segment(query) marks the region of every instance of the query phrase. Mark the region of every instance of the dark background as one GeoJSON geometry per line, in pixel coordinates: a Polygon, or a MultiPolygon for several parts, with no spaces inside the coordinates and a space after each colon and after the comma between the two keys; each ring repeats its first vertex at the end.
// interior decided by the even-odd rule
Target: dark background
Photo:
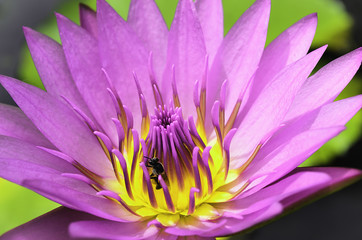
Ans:
{"type": "MultiPolygon", "coordinates": [[[[362,239],[362,181],[361,181],[325,198],[311,204],[299,210],[248,234],[243,237],[234,235],[233,239],[262,240],[272,240],[276,239],[281,240],[287,239],[332,240],[354,240],[362,239]]],[[[25,25],[34,28],[49,17],[63,0],[0,0],[0,74],[17,78],[16,72],[18,67],[20,51],[25,41],[23,35],[21,26],[25,25]]],[[[355,21],[353,32],[353,40],[356,46],[362,46],[362,0],[344,0],[348,12],[351,14],[355,21]]],[[[357,168],[362,169],[362,161],[360,152],[362,148],[361,138],[344,156],[336,158],[330,165],[357,168]]],[[[0,102],[10,104],[15,104],[5,90],[0,85],[0,102]]],[[[337,57],[327,51],[327,57],[333,59],[337,57]]]]}

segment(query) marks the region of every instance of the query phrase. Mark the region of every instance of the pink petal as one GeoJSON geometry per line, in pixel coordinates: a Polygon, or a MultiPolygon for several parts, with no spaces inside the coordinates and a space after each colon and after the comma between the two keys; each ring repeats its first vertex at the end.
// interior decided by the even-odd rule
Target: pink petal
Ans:
{"type": "Polygon", "coordinates": [[[162,84],[162,94],[168,99],[172,96],[171,85],[172,69],[172,65],[175,65],[176,83],[183,114],[186,118],[191,115],[195,117],[196,115],[193,99],[190,95],[190,88],[193,88],[195,80],[201,80],[204,70],[204,61],[206,54],[205,44],[203,34],[200,23],[198,19],[194,4],[192,0],[180,0],[176,10],[175,17],[170,30],[168,42],[167,63],[162,84]]]}
{"type": "Polygon", "coordinates": [[[125,21],[103,0],[97,0],[97,15],[99,35],[99,48],[102,65],[107,72],[124,105],[126,105],[132,112],[135,122],[135,128],[140,130],[141,122],[141,116],[140,105],[136,85],[132,75],[133,71],[138,75],[138,79],[149,109],[153,109],[154,103],[153,93],[149,79],[148,68],[147,62],[149,53],[135,33],[125,21]]]}
{"type": "Polygon", "coordinates": [[[0,176],[12,182],[19,184],[36,192],[58,203],[70,208],[87,212],[100,217],[110,219],[117,221],[134,220],[138,219],[137,217],[126,212],[120,205],[101,197],[95,196],[96,192],[91,186],[83,182],[70,178],[62,176],[59,171],[27,161],[23,161],[21,160],[0,158],[0,176]]]}
{"type": "MultiPolygon", "coordinates": [[[[294,63],[289,65],[274,78],[264,89],[260,94],[251,108],[242,121],[231,143],[231,157],[239,160],[247,158],[261,140],[280,125],[292,102],[297,92],[303,83],[315,66],[326,48],[327,47],[323,47],[316,50],[294,63]]],[[[241,160],[239,164],[243,164],[241,160]]]]}
{"type": "Polygon", "coordinates": [[[327,127],[341,126],[345,125],[362,107],[362,95],[358,95],[356,96],[334,102],[325,105],[306,114],[295,121],[291,122],[286,127],[285,132],[291,132],[295,129],[300,132],[304,130],[310,129],[329,128],[327,127]]]}
{"type": "Polygon", "coordinates": [[[105,77],[101,70],[101,66],[97,49],[97,42],[87,31],[75,24],[63,16],[57,14],[57,20],[59,29],[65,55],[71,72],[79,91],[92,113],[94,117],[113,142],[117,142],[116,130],[111,118],[116,116],[115,107],[109,94],[106,88],[109,86],[105,77]]]}
{"type": "Polygon", "coordinates": [[[86,213],[75,211],[64,207],[60,207],[37,218],[14,229],[8,232],[1,236],[1,240],[14,240],[29,239],[46,240],[50,239],[55,240],[66,240],[71,239],[71,236],[69,235],[68,228],[71,222],[75,221],[88,220],[94,220],[98,218],[86,213]]]}
{"type": "Polygon", "coordinates": [[[166,63],[166,48],[168,40],[168,29],[166,24],[157,6],[154,1],[144,0],[132,0],[130,4],[130,8],[127,21],[137,35],[142,41],[145,47],[153,53],[153,57],[152,61],[154,66],[154,70],[158,81],[160,83],[162,78],[162,74],[166,63]]]}
{"type": "Polygon", "coordinates": [[[333,101],[349,82],[358,70],[360,66],[362,58],[362,48],[359,48],[333,61],[322,68],[305,82],[298,93],[288,113],[285,118],[285,121],[292,119],[318,107],[328,102],[333,101]]]}
{"type": "MultiPolygon", "coordinates": [[[[226,220],[227,219],[223,219],[219,221],[201,221],[198,219],[192,216],[189,216],[181,218],[180,219],[176,226],[172,227],[167,227],[164,232],[171,234],[181,236],[194,236],[192,235],[204,236],[204,235],[208,236],[207,233],[219,228],[225,224],[226,220]]],[[[214,236],[216,235],[212,235],[210,236],[214,236]]]]}
{"type": "Polygon", "coordinates": [[[3,136],[0,136],[0,149],[2,149],[0,153],[0,158],[5,158],[16,159],[25,161],[56,170],[62,172],[76,173],[78,172],[74,166],[67,162],[50,154],[31,144],[15,138],[3,136]]]}
{"type": "Polygon", "coordinates": [[[127,223],[123,223],[106,220],[99,220],[97,221],[83,221],[75,222],[71,223],[69,230],[71,235],[76,238],[108,239],[136,240],[139,239],[154,239],[153,237],[159,232],[158,228],[152,225],[147,227],[147,221],[141,222],[127,223]]]}
{"type": "Polygon", "coordinates": [[[249,110],[257,97],[264,88],[275,76],[279,72],[286,66],[298,60],[306,55],[311,44],[317,27],[317,14],[310,14],[299,21],[287,29],[268,45],[263,53],[259,66],[254,79],[250,95],[247,103],[243,110],[244,113],[249,110]]]}
{"type": "Polygon", "coordinates": [[[251,214],[245,216],[242,220],[233,218],[225,218],[226,221],[223,226],[219,227],[218,229],[214,229],[211,231],[203,233],[201,236],[205,237],[210,236],[222,236],[231,234],[247,229],[265,221],[277,216],[281,214],[283,210],[282,204],[276,202],[271,205],[265,208],[251,214]]]}
{"type": "Polygon", "coordinates": [[[26,187],[49,199],[67,207],[77,210],[83,211],[92,214],[96,216],[114,221],[123,222],[136,221],[140,218],[129,212],[119,204],[100,196],[96,196],[96,190],[85,183],[65,177],[59,176],[46,179],[46,175],[45,173],[36,179],[24,180],[21,185],[26,187]]]}
{"type": "Polygon", "coordinates": [[[238,198],[234,200],[227,202],[214,204],[214,207],[224,211],[231,211],[241,215],[246,215],[258,211],[267,207],[283,199],[303,191],[314,187],[323,184],[328,184],[332,179],[328,174],[316,172],[310,172],[307,171],[303,172],[299,172],[283,179],[271,185],[266,187],[255,193],[247,197],[243,198],[238,198]]]}
{"type": "Polygon", "coordinates": [[[299,204],[299,205],[307,200],[309,202],[311,198],[316,199],[320,198],[322,196],[333,192],[360,179],[361,179],[362,173],[360,170],[354,169],[341,168],[333,167],[301,167],[303,168],[298,168],[293,171],[290,175],[297,174],[301,172],[311,172],[328,174],[331,180],[325,184],[321,184],[313,187],[302,192],[297,193],[287,198],[282,201],[284,208],[292,208],[299,204]]]}
{"type": "Polygon", "coordinates": [[[50,148],[54,148],[53,144],[51,144],[25,115],[19,108],[4,104],[0,104],[0,135],[3,135],[17,138],[23,141],[34,144],[34,145],[38,145],[50,148]]]}
{"type": "Polygon", "coordinates": [[[92,117],[88,108],[81,96],[74,82],[66,61],[62,47],[62,46],[50,38],[29,28],[24,27],[24,32],[31,55],[44,86],[48,93],[58,97],[65,97],[87,114],[92,117]]]}
{"type": "Polygon", "coordinates": [[[0,82],[6,89],[18,105],[45,136],[51,142],[60,150],[77,161],[90,170],[102,176],[114,177],[114,174],[110,163],[96,138],[86,125],[79,119],[71,109],[59,100],[47,93],[35,87],[11,78],[5,77],[0,77],[0,82]]]}
{"type": "Polygon", "coordinates": [[[251,164],[245,174],[253,172],[253,176],[261,176],[268,173],[277,173],[275,174],[270,174],[270,177],[263,179],[258,188],[263,187],[282,176],[301,164],[302,162],[325,142],[339,132],[338,129],[342,130],[341,126],[346,124],[362,106],[362,96],[357,96],[331,103],[309,113],[295,121],[290,123],[276,132],[270,140],[265,144],[251,164]],[[315,146],[303,154],[302,152],[314,144],[315,146]]]}
{"type": "Polygon", "coordinates": [[[90,34],[96,38],[98,37],[98,29],[97,25],[96,12],[86,5],[82,4],[79,5],[80,23],[81,27],[82,27],[87,30],[90,34]]]}
{"type": "Polygon", "coordinates": [[[229,87],[226,96],[226,116],[229,116],[238,98],[240,93],[244,91],[247,85],[257,68],[264,49],[270,12],[270,0],[257,0],[238,20],[226,36],[221,45],[216,55],[215,60],[211,68],[209,78],[207,89],[207,95],[208,109],[211,109],[212,105],[217,97],[222,83],[225,79],[229,80],[229,87]]]}
{"type": "Polygon", "coordinates": [[[17,184],[22,185],[24,180],[29,179],[36,179],[34,178],[43,179],[51,179],[55,178],[60,177],[61,172],[57,170],[44,166],[40,165],[37,163],[8,158],[3,158],[3,156],[0,160],[0,175],[1,177],[17,184]]]}
{"type": "Polygon", "coordinates": [[[243,178],[248,179],[252,178],[254,176],[260,176],[265,175],[266,177],[258,179],[251,183],[240,197],[247,196],[257,191],[265,186],[282,177],[297,167],[306,159],[317,150],[326,142],[344,130],[344,127],[330,127],[332,128],[314,129],[302,132],[298,134],[299,130],[281,131],[271,138],[260,151],[256,157],[245,172],[243,178]]]}
{"type": "Polygon", "coordinates": [[[201,236],[217,236],[230,234],[245,230],[258,224],[264,222],[290,210],[298,204],[300,204],[307,200],[315,199],[319,196],[332,192],[342,186],[361,178],[362,174],[360,170],[353,169],[333,168],[298,168],[281,180],[246,198],[234,201],[231,205],[235,207],[242,206],[244,201],[252,203],[254,201],[259,199],[263,202],[263,195],[266,199],[270,196],[275,195],[274,203],[268,206],[250,214],[245,215],[242,220],[230,218],[228,218],[224,226],[205,234],[201,236]]]}
{"type": "Polygon", "coordinates": [[[205,40],[205,43],[210,62],[212,63],[215,55],[220,45],[223,40],[224,35],[223,16],[223,9],[221,0],[199,0],[195,2],[197,13],[199,18],[205,40]]]}

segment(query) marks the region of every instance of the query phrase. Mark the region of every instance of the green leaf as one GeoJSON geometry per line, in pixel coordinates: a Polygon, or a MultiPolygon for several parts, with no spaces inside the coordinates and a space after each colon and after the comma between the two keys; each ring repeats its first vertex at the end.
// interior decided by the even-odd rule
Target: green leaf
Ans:
{"type": "Polygon", "coordinates": [[[0,187],[1,191],[0,204],[0,235],[5,232],[28,221],[49,211],[59,206],[60,205],[47,199],[39,195],[32,191],[0,178],[0,187]]]}

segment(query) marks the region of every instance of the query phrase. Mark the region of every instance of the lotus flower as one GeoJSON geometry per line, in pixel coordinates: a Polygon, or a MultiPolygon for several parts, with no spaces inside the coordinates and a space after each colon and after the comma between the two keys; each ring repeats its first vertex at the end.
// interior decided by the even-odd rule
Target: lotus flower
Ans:
{"type": "Polygon", "coordinates": [[[362,95],[332,102],[354,75],[361,63],[361,48],[353,51],[328,64],[312,76],[310,74],[325,50],[326,46],[307,53],[315,32],[317,21],[316,13],[297,21],[264,49],[270,9],[270,0],[258,0],[242,15],[224,39],[221,0],[180,0],[169,32],[155,2],[147,0],[132,0],[128,21],[124,21],[104,0],[97,0],[97,13],[84,6],[80,7],[81,27],[57,13],[57,18],[62,45],[28,28],[24,29],[30,51],[46,91],[5,76],[0,77],[0,81],[21,109],[0,105],[2,119],[0,130],[0,176],[30,189],[64,206],[5,234],[1,239],[61,239],[84,238],[109,239],[177,239],[180,235],[192,239],[212,239],[242,231],[282,214],[313,196],[324,194],[361,176],[361,171],[353,169],[316,167],[310,168],[297,168],[303,161],[327,141],[340,133],[349,119],[361,108],[362,95]]]}

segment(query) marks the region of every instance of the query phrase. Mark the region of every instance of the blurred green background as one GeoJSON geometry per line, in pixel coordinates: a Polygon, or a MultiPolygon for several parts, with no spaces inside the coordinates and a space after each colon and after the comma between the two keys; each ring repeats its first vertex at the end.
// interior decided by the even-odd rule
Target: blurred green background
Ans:
{"type": "MultiPolygon", "coordinates": [[[[311,48],[316,48],[325,44],[329,45],[327,54],[321,61],[320,67],[338,56],[351,50],[356,47],[351,35],[354,19],[349,15],[341,2],[336,0],[273,0],[267,43],[271,41],[285,29],[303,17],[317,11],[319,19],[317,32],[311,48]]],[[[28,221],[58,206],[58,205],[24,188],[0,179],[1,194],[0,199],[0,235],[10,229],[28,221]]],[[[362,115],[360,111],[347,126],[347,130],[339,136],[328,143],[314,155],[303,164],[306,165],[322,165],[327,164],[337,156],[343,155],[356,140],[360,137],[362,129],[362,115]]],[[[41,83],[26,46],[24,45],[18,70],[18,78],[41,88],[41,83]]],[[[254,1],[248,0],[243,1],[237,0],[224,0],[225,34],[240,16],[254,1]]],[[[95,9],[95,0],[68,0],[63,2],[54,10],[68,17],[75,22],[79,22],[78,3],[84,3],[95,9]]],[[[171,24],[177,3],[177,0],[156,0],[169,27],[171,24]]],[[[35,28],[58,41],[59,37],[54,16],[50,16],[35,28]]],[[[344,98],[362,93],[361,80],[357,76],[343,92],[339,98],[344,98]]],[[[130,0],[107,0],[126,20],[130,0]]],[[[0,23],[2,13],[0,4],[0,23]]]]}

